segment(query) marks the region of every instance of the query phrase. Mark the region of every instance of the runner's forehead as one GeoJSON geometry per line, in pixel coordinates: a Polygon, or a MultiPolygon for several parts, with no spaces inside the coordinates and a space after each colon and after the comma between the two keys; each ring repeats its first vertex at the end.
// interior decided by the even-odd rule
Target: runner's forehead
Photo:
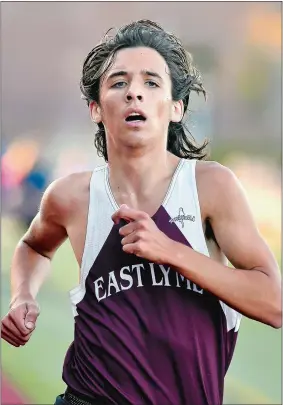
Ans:
{"type": "Polygon", "coordinates": [[[121,72],[125,73],[122,75],[130,75],[137,74],[144,75],[147,73],[154,73],[150,75],[163,79],[161,80],[166,80],[166,76],[168,79],[169,70],[168,66],[165,60],[156,50],[149,48],[143,47],[145,48],[128,48],[118,51],[114,58],[113,62],[105,74],[106,81],[113,73],[121,72]]]}

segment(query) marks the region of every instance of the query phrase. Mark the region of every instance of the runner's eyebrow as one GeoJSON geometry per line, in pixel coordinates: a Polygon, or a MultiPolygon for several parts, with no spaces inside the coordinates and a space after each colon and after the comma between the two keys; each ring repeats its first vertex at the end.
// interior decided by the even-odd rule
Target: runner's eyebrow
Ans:
{"type": "MultiPolygon", "coordinates": [[[[121,70],[120,71],[114,72],[110,74],[107,78],[107,82],[108,81],[116,77],[124,76],[128,76],[129,75],[127,71],[121,70]]],[[[157,73],[153,71],[147,70],[143,70],[140,72],[144,75],[145,75],[158,78],[159,79],[162,81],[163,80],[161,76],[157,73]]]]}
{"type": "Polygon", "coordinates": [[[129,74],[125,71],[121,71],[123,70],[115,72],[114,72],[108,76],[107,81],[118,76],[126,76],[129,74]]]}
{"type": "Polygon", "coordinates": [[[143,73],[145,75],[155,77],[161,80],[163,80],[161,76],[157,73],[153,71],[146,70],[142,70],[141,73],[143,73]]]}

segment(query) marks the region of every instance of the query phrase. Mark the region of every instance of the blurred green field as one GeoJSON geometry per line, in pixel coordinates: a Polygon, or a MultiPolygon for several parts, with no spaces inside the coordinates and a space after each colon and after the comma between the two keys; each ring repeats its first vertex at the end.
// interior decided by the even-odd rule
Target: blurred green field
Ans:
{"type": "MultiPolygon", "coordinates": [[[[68,295],[68,291],[76,285],[78,280],[78,269],[70,245],[67,241],[59,250],[53,262],[52,274],[45,284],[38,297],[41,308],[41,314],[38,321],[36,330],[27,347],[14,348],[3,342],[1,346],[2,354],[2,369],[12,380],[30,399],[31,403],[38,404],[54,403],[55,397],[65,389],[61,377],[63,360],[67,349],[73,338],[73,319],[68,295]]],[[[281,363],[282,355],[281,330],[276,330],[245,318],[242,322],[234,357],[226,378],[225,395],[224,404],[281,404],[281,363]]],[[[2,223],[2,270],[1,297],[2,316],[7,312],[10,297],[9,284],[9,268],[13,251],[22,231],[3,218],[2,223]]]]}

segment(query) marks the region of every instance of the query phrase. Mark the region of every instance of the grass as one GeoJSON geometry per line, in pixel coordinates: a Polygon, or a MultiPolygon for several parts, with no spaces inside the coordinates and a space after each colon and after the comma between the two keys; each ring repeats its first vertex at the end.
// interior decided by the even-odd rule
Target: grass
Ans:
{"type": "MultiPolygon", "coordinates": [[[[65,354],[73,338],[73,319],[67,291],[76,286],[78,279],[78,269],[69,243],[65,243],[58,252],[53,262],[52,273],[38,296],[41,309],[41,314],[38,320],[37,328],[29,343],[25,347],[14,348],[3,342],[2,347],[2,369],[27,396],[35,404],[41,404],[54,403],[56,396],[64,390],[64,384],[61,379],[62,369],[65,354]]],[[[242,322],[234,357],[226,378],[225,391],[225,404],[281,404],[281,331],[273,329],[245,318],[242,322]]],[[[22,231],[9,222],[3,221],[2,226],[2,281],[1,286],[2,316],[7,312],[9,301],[9,278],[8,271],[13,250],[22,231]]]]}

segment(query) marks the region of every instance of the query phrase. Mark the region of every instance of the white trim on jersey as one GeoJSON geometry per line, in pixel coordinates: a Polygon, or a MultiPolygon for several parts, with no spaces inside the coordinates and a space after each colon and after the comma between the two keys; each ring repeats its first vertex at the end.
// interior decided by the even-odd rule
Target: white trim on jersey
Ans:
{"type": "MultiPolygon", "coordinates": [[[[175,187],[174,194],[168,203],[166,209],[171,218],[177,217],[181,207],[182,208],[182,212],[187,219],[175,222],[178,227],[194,250],[210,257],[203,229],[200,206],[197,187],[196,176],[196,168],[197,160],[187,160],[178,178],[178,182],[175,187]]],[[[234,328],[236,333],[239,328],[242,316],[242,315],[220,300],[219,301],[226,318],[227,328],[228,332],[234,328]]]]}
{"type": "MultiPolygon", "coordinates": [[[[85,244],[82,261],[81,271],[80,284],[69,292],[74,316],[77,316],[76,306],[83,298],[85,294],[85,281],[93,264],[105,242],[113,226],[111,217],[114,212],[119,207],[110,188],[108,165],[104,165],[95,169],[91,177],[90,184],[90,192],[88,218],[85,244]]],[[[209,257],[209,252],[203,230],[200,207],[197,188],[195,170],[197,161],[181,159],[179,164],[175,171],[163,201],[162,205],[183,234],[194,250],[199,252],[209,257]]],[[[242,315],[221,301],[219,301],[226,318],[227,326],[228,331],[234,329],[238,332],[242,315]]]]}
{"type": "Polygon", "coordinates": [[[105,173],[106,165],[94,169],[90,182],[90,191],[87,229],[84,250],[82,259],[80,284],[69,292],[72,305],[73,315],[78,316],[76,306],[83,298],[85,294],[85,281],[94,262],[105,242],[113,226],[113,222],[111,218],[114,211],[106,192],[105,173]]]}

